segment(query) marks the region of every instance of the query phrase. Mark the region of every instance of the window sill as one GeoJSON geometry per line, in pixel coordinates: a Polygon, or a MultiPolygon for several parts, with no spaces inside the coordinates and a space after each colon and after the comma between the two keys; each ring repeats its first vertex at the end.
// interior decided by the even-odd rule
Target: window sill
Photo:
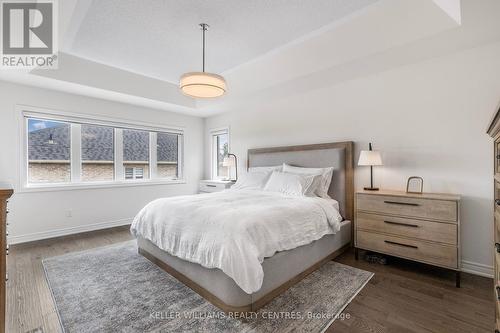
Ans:
{"type": "Polygon", "coordinates": [[[72,184],[41,184],[24,186],[23,185],[17,193],[45,192],[49,192],[73,190],[101,189],[110,188],[130,187],[145,186],[169,185],[182,184],[186,184],[186,179],[180,179],[178,180],[133,180],[125,181],[103,182],[95,182],[72,184]]]}

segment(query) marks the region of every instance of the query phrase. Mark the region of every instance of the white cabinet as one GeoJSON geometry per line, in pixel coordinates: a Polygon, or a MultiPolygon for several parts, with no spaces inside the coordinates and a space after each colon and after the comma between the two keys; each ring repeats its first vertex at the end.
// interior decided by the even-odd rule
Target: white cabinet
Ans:
{"type": "Polygon", "coordinates": [[[235,183],[232,181],[208,180],[201,180],[199,184],[199,193],[208,193],[221,191],[227,189],[228,189],[235,183]]]}

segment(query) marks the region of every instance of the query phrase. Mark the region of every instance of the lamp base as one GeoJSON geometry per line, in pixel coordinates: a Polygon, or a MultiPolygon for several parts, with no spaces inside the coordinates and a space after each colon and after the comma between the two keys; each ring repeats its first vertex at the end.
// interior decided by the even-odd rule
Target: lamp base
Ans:
{"type": "Polygon", "coordinates": [[[372,187],[364,187],[364,190],[369,191],[378,191],[379,189],[380,188],[372,187]]]}

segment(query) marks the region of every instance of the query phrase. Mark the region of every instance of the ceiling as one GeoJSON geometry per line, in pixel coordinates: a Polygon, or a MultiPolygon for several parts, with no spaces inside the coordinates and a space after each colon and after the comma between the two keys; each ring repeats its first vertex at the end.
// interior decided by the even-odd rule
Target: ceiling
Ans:
{"type": "Polygon", "coordinates": [[[0,80],[2,80],[135,105],[203,117],[234,110],[257,101],[282,99],[316,89],[320,89],[466,49],[500,41],[500,0],[299,0],[141,0],[64,0],[59,3],[59,42],[58,69],[8,70],[0,71],[0,80]],[[187,97],[180,92],[177,81],[181,73],[201,69],[201,34],[197,25],[201,21],[212,25],[208,33],[208,70],[224,75],[229,87],[227,95],[219,98],[204,100],[187,97]]]}
{"type": "Polygon", "coordinates": [[[75,31],[72,41],[63,47],[63,51],[79,57],[173,83],[177,83],[180,76],[185,72],[201,70],[201,33],[198,23],[208,23],[210,27],[207,33],[206,71],[221,73],[254,59],[270,51],[348,16],[361,9],[379,1],[377,0],[291,0],[162,0],[112,0],[100,1],[94,0],[83,8],[77,8],[82,18],[72,20],[70,29],[75,31]]]}

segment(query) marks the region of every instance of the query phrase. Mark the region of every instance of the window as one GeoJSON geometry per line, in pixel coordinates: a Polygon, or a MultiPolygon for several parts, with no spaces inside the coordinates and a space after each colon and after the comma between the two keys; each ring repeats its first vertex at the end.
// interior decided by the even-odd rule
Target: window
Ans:
{"type": "Polygon", "coordinates": [[[144,168],[142,167],[125,167],[125,179],[143,179],[144,177],[144,168]]]}
{"type": "Polygon", "coordinates": [[[229,179],[229,168],[224,166],[223,165],[223,161],[229,152],[229,133],[228,129],[224,129],[220,130],[215,130],[211,132],[212,148],[212,179],[229,179]]]}
{"type": "Polygon", "coordinates": [[[53,183],[70,182],[71,178],[70,159],[71,161],[71,149],[70,124],[66,122],[52,121],[40,119],[28,119],[28,178],[30,183],[53,183]]]}
{"type": "Polygon", "coordinates": [[[159,178],[176,179],[179,177],[179,158],[178,160],[179,152],[179,144],[180,136],[176,134],[162,133],[157,133],[157,174],[159,178]]]}
{"type": "Polygon", "coordinates": [[[85,182],[88,181],[114,181],[114,129],[110,127],[82,124],[81,127],[81,160],[82,158],[81,180],[85,182]]]}
{"type": "Polygon", "coordinates": [[[114,183],[120,182],[166,180],[174,181],[182,178],[182,167],[181,163],[183,136],[182,130],[164,130],[160,128],[131,124],[129,128],[120,123],[86,119],[79,117],[68,117],[56,115],[47,115],[37,112],[22,111],[25,125],[25,158],[24,162],[26,167],[24,184],[29,187],[68,185],[114,183]]]}
{"type": "Polygon", "coordinates": [[[123,129],[123,166],[125,169],[126,179],[148,179],[149,177],[149,159],[150,133],[145,131],[123,129]],[[135,176],[131,178],[127,178],[127,169],[142,170],[141,177],[137,178],[135,176]]]}

